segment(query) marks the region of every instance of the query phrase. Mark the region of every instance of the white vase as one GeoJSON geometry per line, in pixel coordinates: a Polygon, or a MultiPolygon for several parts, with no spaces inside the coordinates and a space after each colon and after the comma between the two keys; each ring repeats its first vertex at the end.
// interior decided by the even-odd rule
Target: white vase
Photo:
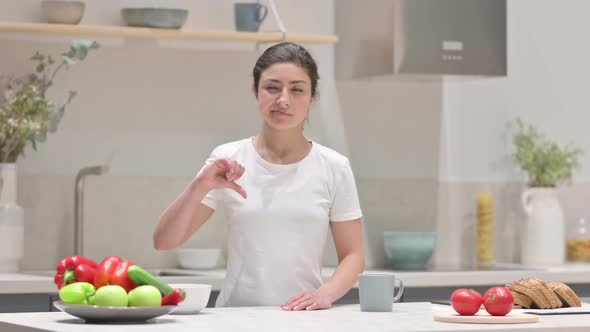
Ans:
{"type": "Polygon", "coordinates": [[[523,191],[521,198],[524,210],[527,217],[523,228],[521,240],[521,261],[523,265],[540,266],[548,266],[562,264],[565,262],[565,226],[563,212],[555,189],[551,188],[530,188],[523,191]]]}
{"type": "Polygon", "coordinates": [[[16,167],[16,163],[0,163],[0,177],[1,181],[0,190],[0,272],[17,272],[20,268],[20,262],[24,254],[24,213],[22,207],[18,206],[16,202],[16,194],[17,184],[16,167]]]}

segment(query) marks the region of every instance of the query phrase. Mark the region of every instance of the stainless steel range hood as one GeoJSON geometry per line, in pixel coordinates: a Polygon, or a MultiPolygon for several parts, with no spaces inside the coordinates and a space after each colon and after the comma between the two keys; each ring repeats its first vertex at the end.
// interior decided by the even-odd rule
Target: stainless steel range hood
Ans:
{"type": "Polygon", "coordinates": [[[506,0],[335,0],[334,4],[335,8],[335,29],[341,40],[336,45],[336,78],[345,79],[393,75],[416,75],[503,76],[507,74],[506,53],[506,0]]]}

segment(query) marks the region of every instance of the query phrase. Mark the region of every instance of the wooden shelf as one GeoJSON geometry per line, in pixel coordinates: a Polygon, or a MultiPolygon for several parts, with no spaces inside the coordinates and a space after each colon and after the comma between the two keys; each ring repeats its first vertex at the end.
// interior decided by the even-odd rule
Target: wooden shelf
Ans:
{"type": "Polygon", "coordinates": [[[284,41],[288,41],[296,43],[311,43],[315,44],[328,43],[337,43],[338,37],[334,35],[316,35],[287,33],[284,35],[279,32],[246,32],[226,31],[204,30],[175,30],[120,26],[103,26],[81,25],[52,24],[40,23],[8,22],[0,22],[0,33],[23,33],[47,35],[56,35],[96,37],[110,37],[152,39],[197,40],[208,40],[231,41],[252,42],[271,43],[284,41]]]}

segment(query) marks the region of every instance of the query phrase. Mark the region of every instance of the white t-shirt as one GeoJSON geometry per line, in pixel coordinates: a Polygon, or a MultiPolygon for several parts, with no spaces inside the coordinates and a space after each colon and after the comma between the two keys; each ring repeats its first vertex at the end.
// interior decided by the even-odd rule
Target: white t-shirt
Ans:
{"type": "Polygon", "coordinates": [[[252,139],[248,138],[218,146],[212,153],[206,164],[210,163],[217,158],[224,157],[235,159],[245,167],[245,172],[237,182],[247,191],[247,200],[231,189],[213,189],[201,202],[213,209],[224,207],[228,229],[228,261],[226,278],[222,289],[215,306],[272,306],[284,304],[291,297],[302,291],[313,291],[322,285],[321,270],[325,246],[329,229],[329,222],[352,221],[362,216],[353,174],[348,159],[335,151],[314,142],[308,155],[299,162],[285,165],[268,163],[255,150],[252,139]]]}

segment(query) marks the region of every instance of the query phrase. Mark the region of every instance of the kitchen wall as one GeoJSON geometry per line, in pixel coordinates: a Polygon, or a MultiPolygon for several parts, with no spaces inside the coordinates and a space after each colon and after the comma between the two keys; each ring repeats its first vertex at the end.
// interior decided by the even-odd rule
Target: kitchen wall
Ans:
{"type": "MultiPolygon", "coordinates": [[[[102,47],[61,77],[52,91],[55,98],[68,88],[75,88],[80,94],[67,111],[58,131],[36,151],[26,150],[26,157],[19,160],[19,202],[26,210],[24,269],[51,269],[60,258],[70,254],[73,247],[73,198],[74,178],[80,167],[106,163],[111,167],[108,174],[86,178],[84,200],[85,254],[96,259],[112,254],[121,255],[148,267],[175,267],[174,252],[158,252],[152,249],[152,232],[162,211],[187,185],[215,145],[255,134],[260,124],[254,99],[251,93],[251,69],[260,52],[252,43],[148,41],[101,38],[102,47]]],[[[356,174],[364,214],[369,266],[385,265],[381,239],[383,230],[433,229],[436,187],[438,127],[441,101],[441,84],[424,85],[414,82],[333,82],[333,45],[308,45],[321,70],[320,98],[316,101],[306,128],[306,135],[349,156],[356,174]]],[[[38,49],[56,55],[68,47],[68,38],[6,34],[0,37],[2,72],[16,75],[32,70],[27,58],[38,49]]],[[[278,1],[279,10],[287,29],[301,33],[333,34],[333,1],[309,1],[278,1]]],[[[190,8],[191,12],[185,28],[233,30],[233,1],[197,1],[165,1],[166,6],[190,8]]],[[[107,2],[89,0],[82,24],[123,24],[119,16],[119,8],[149,3],[140,1],[107,2]]],[[[222,212],[217,214],[183,246],[190,247],[225,246],[225,227],[222,212]]],[[[2,4],[0,20],[42,21],[38,0],[2,4]]],[[[326,264],[335,266],[337,259],[331,242],[326,252],[326,264]]],[[[278,29],[270,15],[261,30],[272,31],[278,29]]]]}
{"type": "Polygon", "coordinates": [[[578,218],[590,216],[590,209],[586,203],[589,190],[590,169],[588,165],[590,144],[587,127],[590,117],[586,110],[590,108],[587,89],[590,78],[589,47],[583,40],[590,25],[584,14],[590,9],[590,2],[582,0],[559,2],[543,0],[508,1],[508,76],[504,78],[445,80],[443,90],[443,112],[441,125],[439,206],[437,220],[441,245],[437,250],[436,259],[440,262],[471,262],[474,258],[473,246],[475,215],[475,193],[481,190],[490,190],[495,194],[497,215],[496,254],[499,261],[519,261],[519,232],[524,219],[519,201],[525,177],[512,163],[509,154],[513,152],[510,127],[506,124],[520,116],[563,145],[573,143],[587,151],[581,160],[581,168],[575,173],[573,186],[562,186],[559,192],[567,222],[571,226],[578,218]]]}
{"type": "MultiPolygon", "coordinates": [[[[53,268],[58,259],[71,253],[73,246],[73,222],[74,178],[78,169],[85,166],[106,163],[111,167],[107,175],[87,178],[85,189],[85,253],[98,259],[110,254],[122,255],[148,267],[175,266],[173,252],[157,252],[152,249],[152,231],[164,209],[192,178],[212,149],[219,144],[253,135],[259,125],[256,103],[251,91],[251,69],[259,53],[254,43],[146,41],[100,38],[103,47],[61,77],[52,91],[57,98],[67,88],[75,88],[80,94],[69,109],[58,131],[35,152],[29,149],[19,163],[19,202],[26,210],[26,235],[24,269],[53,268]]],[[[171,7],[186,7],[191,11],[186,28],[233,30],[233,1],[136,1],[108,2],[88,1],[82,24],[123,24],[119,14],[120,7],[161,3],[171,7]]],[[[0,39],[2,54],[0,65],[3,73],[20,74],[32,69],[27,59],[38,49],[57,55],[68,47],[68,38],[15,35],[7,34],[0,39]]],[[[288,1],[281,3],[279,9],[288,28],[303,33],[332,33],[331,14],[320,18],[319,13],[332,13],[331,1],[316,4],[288,1]]],[[[40,2],[31,0],[1,4],[0,20],[41,21],[40,2]]],[[[186,246],[224,246],[223,215],[216,215],[186,246]]],[[[342,121],[338,114],[333,116],[335,125],[324,130],[319,111],[311,117],[310,137],[323,142],[328,135],[334,144],[346,148],[341,139],[333,139],[342,121]]],[[[324,76],[330,77],[331,45],[310,47],[319,62],[324,76]]],[[[276,30],[273,21],[269,19],[263,30],[276,30]]],[[[316,103],[317,108],[329,104],[329,100],[316,103]]],[[[328,81],[326,93],[335,91],[328,81]]]]}
{"type": "MultiPolygon", "coordinates": [[[[572,140],[587,149],[583,124],[584,108],[588,103],[582,91],[589,68],[583,61],[589,51],[581,42],[587,23],[581,17],[589,5],[582,0],[572,1],[557,11],[555,1],[509,1],[509,77],[503,78],[433,81],[395,80],[333,81],[332,45],[309,46],[321,69],[320,95],[305,130],[308,136],[349,156],[356,176],[363,210],[369,268],[386,266],[381,237],[384,230],[438,230],[439,238],[434,258],[440,263],[465,263],[474,260],[474,194],[480,190],[491,190],[496,197],[498,230],[496,238],[498,259],[512,261],[518,260],[518,226],[522,221],[518,199],[524,178],[509,162],[510,142],[505,123],[519,114],[562,141],[572,140]]],[[[72,250],[73,190],[75,173],[83,166],[109,163],[110,173],[86,179],[85,204],[85,249],[88,255],[98,259],[111,254],[122,255],[148,267],[175,267],[174,252],[157,252],[152,249],[151,234],[161,212],[190,180],[214,146],[255,134],[260,122],[251,90],[251,68],[259,53],[250,43],[145,41],[102,38],[103,47],[63,76],[53,91],[56,97],[67,88],[75,88],[80,94],[68,110],[58,132],[36,151],[26,150],[26,157],[19,161],[19,202],[26,210],[26,236],[24,269],[51,268],[72,250]]],[[[56,55],[68,46],[67,38],[14,35],[0,36],[0,71],[19,74],[32,69],[26,60],[37,48],[56,55]]],[[[288,30],[304,33],[333,34],[333,1],[280,0],[278,6],[288,30]]],[[[166,6],[190,8],[191,12],[186,28],[233,30],[233,1],[166,1],[166,6]]],[[[122,24],[118,11],[121,7],[147,4],[143,1],[110,2],[87,0],[87,11],[82,24],[122,24]]],[[[586,185],[588,169],[582,169],[573,186],[560,189],[568,220],[589,213],[581,197],[590,190],[586,185]]],[[[192,247],[225,246],[224,216],[218,213],[183,246],[192,247]]],[[[38,1],[26,0],[1,4],[0,20],[41,21],[38,1]]],[[[331,243],[325,256],[328,266],[337,263],[331,243]]],[[[261,30],[277,30],[270,15],[261,30]]]]}

